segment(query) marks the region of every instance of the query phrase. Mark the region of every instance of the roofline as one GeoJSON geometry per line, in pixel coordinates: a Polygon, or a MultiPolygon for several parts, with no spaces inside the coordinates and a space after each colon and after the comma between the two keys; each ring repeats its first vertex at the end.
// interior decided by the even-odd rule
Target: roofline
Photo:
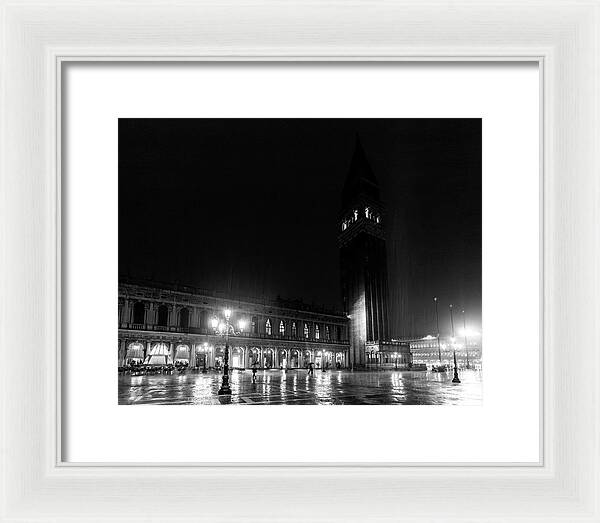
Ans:
{"type": "Polygon", "coordinates": [[[226,292],[203,289],[197,287],[175,283],[170,283],[153,280],[148,280],[125,277],[119,277],[118,285],[129,285],[143,288],[177,292],[181,293],[227,300],[233,302],[239,302],[251,305],[268,306],[290,311],[301,311],[323,316],[330,316],[340,320],[347,320],[347,314],[343,312],[327,308],[323,306],[307,304],[301,300],[277,299],[273,299],[265,297],[247,296],[234,296],[226,292]]]}

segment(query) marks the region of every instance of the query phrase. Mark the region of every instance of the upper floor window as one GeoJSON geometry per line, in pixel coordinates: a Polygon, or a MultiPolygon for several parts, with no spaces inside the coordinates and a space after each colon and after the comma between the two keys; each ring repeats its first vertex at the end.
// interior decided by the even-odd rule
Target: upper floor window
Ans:
{"type": "Polygon", "coordinates": [[[318,324],[316,324],[315,327],[315,337],[316,339],[320,339],[320,329],[318,324]]]}
{"type": "Polygon", "coordinates": [[[284,335],[285,333],[285,326],[283,321],[281,320],[280,319],[279,330],[280,335],[284,335]]]}
{"type": "Polygon", "coordinates": [[[309,330],[308,325],[306,322],[304,325],[304,338],[308,338],[309,336],[309,330]]]}
{"type": "Polygon", "coordinates": [[[293,321],[292,324],[292,337],[297,337],[297,325],[295,321],[293,321]]]}
{"type": "Polygon", "coordinates": [[[251,324],[252,333],[255,334],[257,333],[257,317],[252,317],[251,324]]]}
{"type": "Polygon", "coordinates": [[[327,340],[330,340],[330,330],[328,324],[325,328],[325,335],[327,340]]]}
{"type": "Polygon", "coordinates": [[[136,302],[133,308],[133,323],[137,324],[141,324],[145,323],[145,304],[142,302],[136,302]]]}
{"type": "Polygon", "coordinates": [[[182,308],[179,314],[179,326],[182,328],[188,328],[189,324],[189,310],[186,308],[182,308]]]}
{"type": "Polygon", "coordinates": [[[272,333],[272,328],[271,324],[270,319],[267,319],[266,322],[265,326],[266,332],[269,335],[273,334],[272,333]]]}
{"type": "Polygon", "coordinates": [[[168,308],[167,306],[163,304],[158,307],[157,316],[157,325],[162,326],[167,326],[168,320],[168,308]]]}

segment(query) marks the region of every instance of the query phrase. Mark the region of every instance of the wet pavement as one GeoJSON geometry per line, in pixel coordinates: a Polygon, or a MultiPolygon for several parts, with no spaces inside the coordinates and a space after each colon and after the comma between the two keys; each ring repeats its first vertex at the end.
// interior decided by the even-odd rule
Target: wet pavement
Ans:
{"type": "Polygon", "coordinates": [[[203,375],[200,371],[190,370],[181,373],[133,376],[119,375],[118,404],[153,404],[157,405],[212,404],[304,404],[380,404],[435,405],[481,405],[482,397],[481,371],[465,370],[460,372],[461,384],[452,383],[452,372],[442,373],[386,370],[382,371],[366,371],[330,370],[324,373],[316,369],[313,376],[309,376],[306,370],[278,370],[258,371],[256,383],[252,383],[252,371],[233,370],[230,379],[232,393],[231,397],[216,395],[223,376],[214,370],[203,375]]]}

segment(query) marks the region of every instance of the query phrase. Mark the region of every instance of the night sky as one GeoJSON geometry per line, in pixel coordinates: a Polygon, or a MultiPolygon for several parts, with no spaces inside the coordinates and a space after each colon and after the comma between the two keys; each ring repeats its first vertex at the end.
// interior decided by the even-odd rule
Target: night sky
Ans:
{"type": "MultiPolygon", "coordinates": [[[[465,308],[469,326],[481,330],[481,119],[119,119],[119,273],[121,277],[178,283],[245,296],[296,299],[341,310],[338,241],[342,189],[358,135],[378,181],[387,213],[386,225],[392,337],[435,334],[434,295],[439,297],[441,335],[450,333],[448,304],[453,302],[456,313],[465,308]]],[[[462,327],[461,314],[454,314],[457,327],[462,327]]]]}

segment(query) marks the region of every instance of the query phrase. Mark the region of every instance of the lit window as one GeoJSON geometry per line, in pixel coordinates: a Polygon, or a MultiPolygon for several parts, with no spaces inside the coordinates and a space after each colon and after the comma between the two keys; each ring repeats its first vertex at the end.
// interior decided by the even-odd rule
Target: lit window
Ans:
{"type": "Polygon", "coordinates": [[[346,230],[347,226],[347,222],[343,221],[345,222],[342,222],[342,231],[346,230]]]}
{"type": "Polygon", "coordinates": [[[266,328],[266,333],[269,335],[273,334],[272,333],[272,329],[270,319],[267,319],[266,322],[265,326],[266,328]]]}
{"type": "Polygon", "coordinates": [[[354,219],[355,221],[358,220],[358,210],[355,209],[354,212],[354,219]]]}
{"type": "Polygon", "coordinates": [[[309,331],[308,326],[305,322],[304,327],[304,337],[307,338],[309,337],[309,331]]]}
{"type": "Polygon", "coordinates": [[[325,329],[325,335],[327,340],[331,339],[330,338],[330,331],[329,326],[326,326],[325,329]]]}
{"type": "Polygon", "coordinates": [[[320,331],[318,323],[316,326],[315,324],[315,337],[316,339],[320,339],[320,331]]]}
{"type": "Polygon", "coordinates": [[[284,335],[285,333],[285,326],[283,321],[281,319],[279,326],[279,331],[280,335],[284,335]]]}
{"type": "Polygon", "coordinates": [[[366,218],[370,218],[370,212],[369,207],[365,207],[365,216],[366,218]]]}
{"type": "Polygon", "coordinates": [[[295,321],[293,322],[292,323],[292,336],[295,337],[297,336],[297,326],[295,321]]]}

